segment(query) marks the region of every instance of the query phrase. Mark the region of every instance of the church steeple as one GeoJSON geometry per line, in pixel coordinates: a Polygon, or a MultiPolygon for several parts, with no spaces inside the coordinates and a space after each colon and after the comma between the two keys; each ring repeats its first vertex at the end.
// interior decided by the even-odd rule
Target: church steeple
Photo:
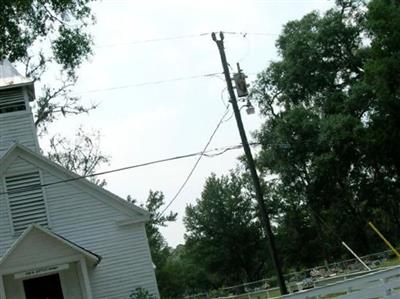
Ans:
{"type": "Polygon", "coordinates": [[[34,82],[30,79],[23,76],[19,73],[7,59],[0,60],[0,156],[15,143],[21,144],[35,151],[39,152],[39,148],[36,131],[29,102],[34,100],[34,82]]]}

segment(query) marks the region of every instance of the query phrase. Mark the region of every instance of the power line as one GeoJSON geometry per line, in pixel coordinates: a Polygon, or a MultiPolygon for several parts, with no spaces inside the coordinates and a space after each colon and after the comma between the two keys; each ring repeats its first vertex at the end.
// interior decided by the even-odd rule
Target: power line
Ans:
{"type": "Polygon", "coordinates": [[[221,125],[224,121],[224,119],[228,113],[229,111],[229,107],[227,107],[216,127],[211,135],[208,140],[204,148],[195,163],[184,181],[174,196],[168,203],[164,209],[163,209],[159,215],[160,218],[165,212],[172,204],[178,197],[190,179],[192,175],[197,167],[200,161],[204,155],[213,138],[221,125]]]}
{"type": "MultiPolygon", "coordinates": [[[[38,184],[26,187],[17,188],[10,192],[0,192],[0,195],[11,194],[35,190],[45,187],[76,181],[84,179],[103,175],[133,169],[172,161],[197,156],[205,156],[210,158],[221,155],[229,151],[238,149],[242,147],[241,143],[240,145],[228,146],[216,148],[210,150],[181,155],[163,159],[155,160],[147,162],[123,167],[95,173],[87,175],[78,176],[78,175],[72,178],[43,184],[38,184]],[[209,153],[215,152],[219,150],[219,153],[213,154],[206,154],[209,153]]],[[[253,145],[258,145],[258,143],[254,143],[253,145]]]]}
{"type": "Polygon", "coordinates": [[[134,87],[138,87],[150,85],[156,85],[166,83],[182,81],[187,80],[191,80],[195,79],[212,77],[214,76],[221,75],[221,73],[211,73],[207,74],[197,75],[182,77],[180,77],[168,79],[153,81],[144,82],[140,83],[136,83],[124,85],[105,88],[88,90],[84,91],[77,91],[72,93],[75,94],[80,94],[93,93],[107,91],[122,89],[124,89],[134,87]]]}
{"type": "MultiPolygon", "coordinates": [[[[99,49],[104,48],[123,46],[127,46],[140,44],[153,43],[168,41],[174,41],[179,40],[190,39],[207,36],[211,34],[211,32],[202,32],[204,33],[195,34],[181,35],[164,37],[148,39],[132,41],[116,43],[106,44],[101,44],[94,47],[99,49]]],[[[248,32],[228,31],[222,31],[223,33],[233,35],[241,35],[242,37],[251,36],[279,36],[279,33],[257,32],[248,32]]]]}
{"type": "Polygon", "coordinates": [[[187,39],[191,39],[193,38],[205,36],[211,34],[211,32],[203,32],[205,33],[196,34],[184,35],[165,37],[157,38],[140,40],[128,42],[116,43],[100,45],[96,46],[96,48],[102,48],[118,46],[125,46],[139,44],[152,43],[156,42],[169,41],[187,39]]]}
{"type": "Polygon", "coordinates": [[[222,31],[222,33],[232,35],[241,35],[243,37],[250,36],[248,35],[259,36],[279,36],[279,34],[277,33],[259,32],[245,32],[227,31],[222,31]]]}

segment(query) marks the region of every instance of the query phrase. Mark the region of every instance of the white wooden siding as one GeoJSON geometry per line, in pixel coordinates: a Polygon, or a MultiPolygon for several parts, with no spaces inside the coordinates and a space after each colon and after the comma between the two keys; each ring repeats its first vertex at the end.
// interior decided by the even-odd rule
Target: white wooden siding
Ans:
{"type": "MultiPolygon", "coordinates": [[[[48,211],[51,221],[51,227],[52,231],[85,248],[101,256],[103,260],[93,269],[89,269],[93,297],[97,299],[121,299],[128,298],[131,291],[138,287],[144,287],[159,297],[157,286],[144,227],[143,223],[133,225],[119,226],[115,223],[119,220],[131,219],[130,213],[125,213],[103,202],[105,200],[112,200],[105,198],[95,198],[93,192],[88,192],[76,182],[72,182],[49,186],[44,188],[46,196],[48,211]]],[[[5,250],[10,247],[15,238],[11,233],[9,220],[5,221],[8,217],[5,211],[6,206],[4,196],[0,195],[0,254],[4,254],[5,250]]],[[[5,175],[33,167],[23,159],[17,159],[7,171],[5,175]]],[[[43,183],[58,181],[64,177],[56,177],[55,174],[41,169],[43,183]]],[[[143,217],[138,214],[138,218],[143,217]]]]}
{"type": "MultiPolygon", "coordinates": [[[[115,222],[127,216],[96,199],[89,196],[71,184],[63,184],[46,187],[46,191],[53,230],[70,240],[101,256],[102,260],[93,271],[89,271],[92,287],[93,297],[97,299],[115,299],[128,298],[130,291],[138,287],[144,287],[158,296],[158,293],[147,240],[143,224],[120,227],[115,222]]],[[[43,172],[45,182],[56,180],[50,174],[43,172]]]]}
{"type": "Polygon", "coordinates": [[[36,130],[34,127],[33,119],[32,115],[30,111],[19,111],[10,113],[0,114],[0,158],[5,151],[9,149],[12,144],[16,142],[22,144],[31,149],[37,152],[39,151],[38,143],[36,135],[36,130]]]}

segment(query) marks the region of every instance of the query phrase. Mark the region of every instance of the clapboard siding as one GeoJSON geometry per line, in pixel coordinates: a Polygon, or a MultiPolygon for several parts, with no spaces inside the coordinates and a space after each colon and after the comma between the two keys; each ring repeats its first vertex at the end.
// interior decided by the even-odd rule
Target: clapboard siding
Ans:
{"type": "Polygon", "coordinates": [[[11,222],[10,215],[7,203],[6,196],[2,193],[5,192],[4,183],[4,179],[0,177],[0,256],[2,256],[5,252],[11,245],[15,239],[13,235],[13,231],[11,226],[11,222]]]}
{"type": "Polygon", "coordinates": [[[12,166],[7,169],[7,176],[11,176],[26,173],[33,172],[38,170],[38,168],[30,163],[26,160],[20,157],[16,157],[12,163],[12,166]]]}
{"type": "Polygon", "coordinates": [[[20,111],[16,112],[12,112],[3,114],[0,114],[0,156],[7,150],[8,150],[13,143],[19,143],[37,152],[39,151],[38,143],[36,135],[36,130],[34,126],[33,119],[32,115],[30,111],[20,111]]]}
{"type": "MultiPolygon", "coordinates": [[[[121,299],[128,298],[131,291],[138,287],[144,287],[159,297],[147,239],[143,223],[125,226],[118,226],[116,222],[120,220],[132,219],[132,211],[127,211],[116,208],[103,201],[112,199],[99,194],[102,198],[95,197],[92,192],[87,192],[77,181],[49,186],[43,188],[50,219],[50,229],[54,232],[79,245],[101,256],[102,260],[95,268],[89,270],[93,295],[94,299],[121,299]]],[[[4,177],[0,187],[0,255],[4,253],[16,239],[16,235],[12,234],[5,196],[1,194],[4,187],[4,177]]],[[[22,156],[13,161],[7,170],[5,175],[18,173],[38,168],[22,156]]],[[[56,177],[54,170],[50,172],[44,168],[40,169],[43,184],[62,180],[65,176],[56,177]]],[[[144,217],[138,214],[137,217],[144,217]]]]}
{"type": "MultiPolygon", "coordinates": [[[[45,189],[53,230],[68,239],[101,256],[103,261],[90,273],[93,296],[97,299],[113,299],[128,298],[130,291],[138,287],[145,287],[158,296],[157,288],[147,240],[143,224],[120,227],[115,221],[129,218],[126,214],[111,207],[102,201],[87,194],[73,182],[46,187],[45,189]]],[[[60,180],[47,172],[42,171],[44,182],[52,182],[60,180]]]]}

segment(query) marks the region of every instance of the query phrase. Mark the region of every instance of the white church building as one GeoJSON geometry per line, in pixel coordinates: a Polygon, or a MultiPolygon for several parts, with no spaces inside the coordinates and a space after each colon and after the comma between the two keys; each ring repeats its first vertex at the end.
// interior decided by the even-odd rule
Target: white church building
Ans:
{"type": "Polygon", "coordinates": [[[52,162],[42,155],[39,146],[29,101],[34,101],[34,86],[31,80],[20,75],[7,59],[0,62],[0,299],[128,299],[131,291],[138,287],[146,289],[159,299],[158,290],[145,229],[145,222],[150,218],[146,211],[132,204],[84,179],[75,179],[77,175],[52,162]]]}

